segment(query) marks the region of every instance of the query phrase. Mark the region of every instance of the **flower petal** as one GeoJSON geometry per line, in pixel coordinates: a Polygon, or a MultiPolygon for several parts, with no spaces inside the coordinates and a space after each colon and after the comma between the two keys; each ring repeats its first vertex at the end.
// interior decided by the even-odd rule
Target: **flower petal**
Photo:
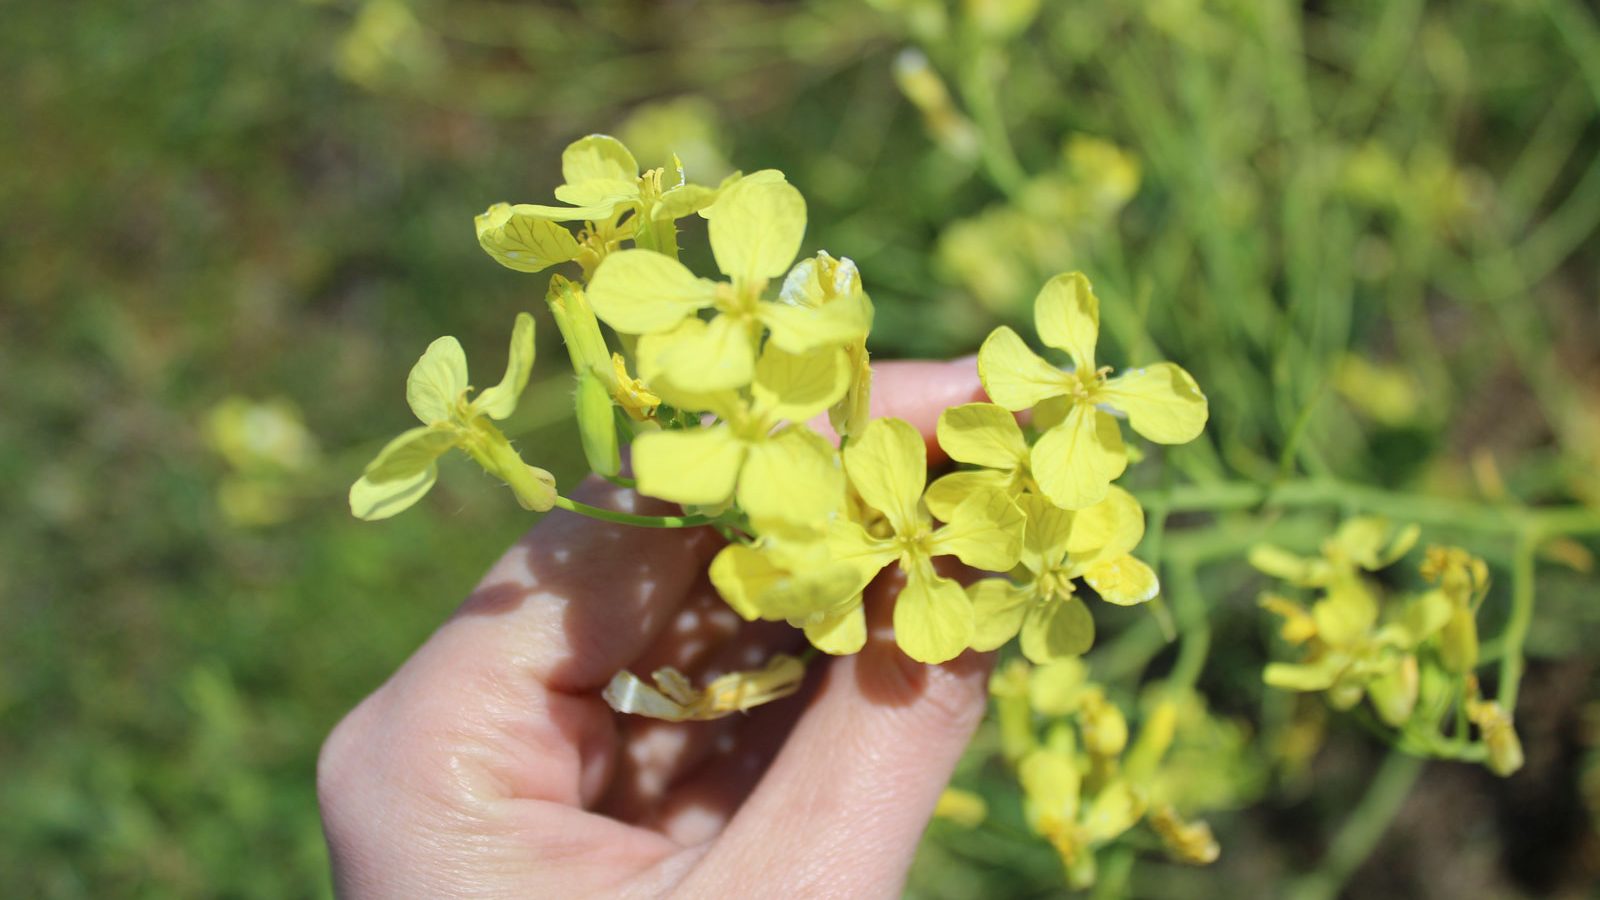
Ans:
{"type": "Polygon", "coordinates": [[[500,383],[484,390],[473,400],[472,405],[474,409],[497,420],[503,420],[513,413],[530,376],[535,358],[535,328],[533,316],[525,312],[517,314],[511,339],[506,370],[500,383]]]}
{"type": "Polygon", "coordinates": [[[1153,569],[1142,561],[1129,554],[1102,560],[1088,567],[1083,576],[1086,583],[1096,591],[1102,599],[1115,605],[1126,606],[1138,605],[1154,598],[1159,592],[1159,580],[1153,569]]]}
{"type": "Polygon", "coordinates": [[[806,637],[818,650],[831,655],[846,655],[858,652],[863,648],[866,640],[866,628],[863,604],[859,596],[855,600],[836,609],[807,619],[803,626],[806,637]]]}
{"type": "Polygon", "coordinates": [[[469,387],[466,358],[458,340],[447,336],[434,340],[410,371],[406,386],[407,402],[414,414],[426,425],[451,419],[456,402],[469,387]]]}
{"type": "Polygon", "coordinates": [[[1084,404],[1077,404],[1063,423],[1042,435],[1031,451],[1030,468],[1041,490],[1057,505],[1067,509],[1082,509],[1098,502],[1105,497],[1111,482],[1126,469],[1127,459],[1118,424],[1112,416],[1084,404]]]}
{"type": "Polygon", "coordinates": [[[710,506],[724,503],[732,497],[746,449],[725,424],[710,427],[667,431],[651,431],[640,434],[633,443],[633,461],[639,492],[676,503],[710,506]]]}
{"type": "Polygon", "coordinates": [[[1077,512],[1066,548],[1077,564],[1086,565],[1097,560],[1125,556],[1135,548],[1143,537],[1145,525],[1144,512],[1137,499],[1123,488],[1112,484],[1103,500],[1077,512]]]}
{"type": "Polygon", "coordinates": [[[755,367],[753,341],[749,332],[734,316],[718,315],[708,322],[695,318],[684,319],[678,327],[667,333],[643,336],[637,346],[640,376],[658,393],[672,401],[669,394],[687,392],[699,395],[740,388],[750,383],[755,367]]]}
{"type": "Polygon", "coordinates": [[[1026,524],[1020,559],[1023,565],[1036,574],[1057,566],[1068,553],[1070,536],[1076,531],[1075,520],[1078,514],[1061,508],[1042,496],[1035,494],[1025,494],[1017,500],[1026,517],[1026,524]]]}
{"type": "Polygon", "coordinates": [[[746,178],[727,188],[710,208],[709,239],[719,270],[737,282],[749,283],[783,276],[798,252],[806,226],[806,204],[799,191],[784,181],[762,181],[746,178]]]}
{"type": "Polygon", "coordinates": [[[844,463],[850,482],[866,503],[886,516],[897,533],[910,534],[922,519],[919,504],[926,480],[926,449],[920,434],[907,422],[894,418],[871,420],[859,437],[848,445],[844,452],[844,463]]]}
{"type": "Polygon", "coordinates": [[[771,330],[771,342],[792,353],[801,353],[824,346],[841,346],[863,338],[871,328],[872,308],[865,300],[865,294],[852,298],[839,299],[818,307],[797,306],[779,302],[764,302],[758,305],[757,315],[771,330]]]}
{"type": "MultiPolygon", "coordinates": [[[[553,220],[559,218],[569,218],[567,214],[554,208],[496,203],[474,218],[474,225],[481,248],[503,266],[521,272],[534,273],[575,258],[581,247],[567,228],[553,220]]],[[[576,209],[571,211],[570,218],[589,218],[577,214],[599,210],[576,209]]]]}
{"type": "Polygon", "coordinates": [[[411,479],[430,468],[438,457],[460,442],[460,435],[451,427],[424,427],[410,429],[391,440],[364,469],[363,477],[375,483],[411,479]]]}
{"type": "Polygon", "coordinates": [[[893,613],[894,632],[897,644],[912,659],[926,663],[941,663],[954,658],[969,646],[974,632],[974,617],[972,601],[957,582],[937,575],[927,561],[921,561],[907,575],[907,583],[898,596],[893,613]]]}
{"type": "Polygon", "coordinates": [[[1200,434],[1208,418],[1208,401],[1192,377],[1182,368],[1172,363],[1163,362],[1143,368],[1130,370],[1108,381],[1095,398],[1126,414],[1133,429],[1149,440],[1164,444],[1180,444],[1192,440],[1200,434]]]}
{"type": "Polygon", "coordinates": [[[806,421],[826,410],[843,397],[850,384],[850,373],[845,351],[837,346],[801,354],[789,353],[769,342],[756,364],[751,391],[755,409],[772,421],[806,421]]]}
{"type": "Polygon", "coordinates": [[[712,304],[715,294],[715,284],[697,277],[680,263],[662,254],[647,250],[629,249],[609,254],[597,268],[586,294],[595,314],[618,331],[627,334],[651,334],[671,330],[699,309],[712,304]]]}
{"type": "Polygon", "coordinates": [[[1092,647],[1095,632],[1093,619],[1084,603],[1074,595],[1063,598],[1057,597],[1030,607],[1021,628],[1021,650],[1031,662],[1042,665],[1063,659],[1081,656],[1092,647]]]}
{"type": "Polygon", "coordinates": [[[1099,303],[1087,278],[1079,271],[1053,277],[1041,290],[1034,301],[1035,324],[1041,340],[1047,345],[1068,352],[1079,372],[1092,372],[1095,368],[1094,355],[1099,329],[1099,303]]]}
{"type": "Polygon", "coordinates": [[[928,487],[924,501],[932,515],[941,522],[949,522],[960,504],[976,492],[1000,492],[1011,494],[1012,477],[1007,473],[991,469],[952,472],[937,479],[928,487]]]}
{"type": "Polygon", "coordinates": [[[774,621],[808,617],[835,608],[859,592],[856,573],[844,566],[826,565],[814,570],[797,571],[783,564],[779,556],[767,548],[730,544],[718,553],[708,570],[711,582],[731,608],[748,620],[762,619],[774,621]]]}
{"type": "Polygon", "coordinates": [[[1018,634],[1034,594],[1026,588],[1017,586],[1004,578],[986,578],[969,585],[966,589],[973,603],[975,624],[972,648],[981,652],[995,651],[1018,634]]]}
{"type": "Polygon", "coordinates": [[[978,365],[980,378],[991,400],[1006,409],[1016,411],[1026,409],[1045,399],[1066,393],[1070,377],[1040,357],[1009,327],[1003,326],[994,330],[983,343],[978,354],[978,365]]]}
{"type": "Polygon", "coordinates": [[[569,144],[562,152],[562,170],[564,182],[569,185],[575,185],[594,180],[613,180],[636,183],[640,173],[635,158],[622,142],[612,136],[601,134],[591,134],[569,144]]]}
{"type": "Polygon", "coordinates": [[[937,435],[940,446],[953,460],[1011,472],[1027,462],[1028,446],[1021,430],[1012,414],[1003,407],[992,403],[970,403],[947,408],[938,416],[937,435]]]}
{"type": "Polygon", "coordinates": [[[737,497],[740,507],[755,520],[773,519],[801,523],[824,521],[840,510],[844,502],[844,476],[837,451],[828,441],[802,425],[791,425],[765,439],[752,442],[738,481],[737,497]]]}
{"type": "Polygon", "coordinates": [[[987,492],[972,495],[953,512],[949,523],[934,533],[929,543],[931,555],[954,555],[969,566],[990,571],[1004,572],[1018,563],[1025,520],[1023,511],[1008,494],[1001,492],[987,492]]]}
{"type": "Polygon", "coordinates": [[[415,503],[431,489],[437,479],[437,466],[431,464],[422,471],[408,477],[381,482],[375,482],[364,476],[352,485],[348,497],[350,509],[357,518],[368,521],[385,519],[405,510],[415,503]]]}

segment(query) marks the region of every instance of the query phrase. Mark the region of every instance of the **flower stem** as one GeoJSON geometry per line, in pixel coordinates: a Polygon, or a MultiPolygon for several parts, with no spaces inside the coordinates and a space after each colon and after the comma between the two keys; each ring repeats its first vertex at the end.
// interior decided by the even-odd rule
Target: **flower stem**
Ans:
{"type": "Polygon", "coordinates": [[[645,516],[604,509],[572,500],[566,497],[557,495],[554,505],[559,508],[595,519],[615,523],[643,527],[670,528],[687,528],[710,524],[716,521],[715,517],[703,515],[669,516],[645,516]]]}
{"type": "Polygon", "coordinates": [[[1389,826],[1422,770],[1423,761],[1396,751],[1387,757],[1363,797],[1336,834],[1319,869],[1294,885],[1288,895],[1295,900],[1331,900],[1339,894],[1342,887],[1368,857],[1389,826]]]}

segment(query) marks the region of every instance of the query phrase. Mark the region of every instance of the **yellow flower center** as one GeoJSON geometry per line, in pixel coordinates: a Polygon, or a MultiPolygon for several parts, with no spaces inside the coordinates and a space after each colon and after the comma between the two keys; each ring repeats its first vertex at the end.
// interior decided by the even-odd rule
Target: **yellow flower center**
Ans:
{"type": "Polygon", "coordinates": [[[1076,591],[1069,570],[1062,566],[1053,566],[1047,568],[1038,575],[1036,582],[1038,599],[1043,602],[1058,598],[1064,599],[1072,595],[1076,591]]]}
{"type": "Polygon", "coordinates": [[[1066,395],[1075,403],[1094,403],[1096,396],[1104,385],[1113,369],[1108,365],[1092,371],[1076,371],[1069,373],[1066,395]]]}

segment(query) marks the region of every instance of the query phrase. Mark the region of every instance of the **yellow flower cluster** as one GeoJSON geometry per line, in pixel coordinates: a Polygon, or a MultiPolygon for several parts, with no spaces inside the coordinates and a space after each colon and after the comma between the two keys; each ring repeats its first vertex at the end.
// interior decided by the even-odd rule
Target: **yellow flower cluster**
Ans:
{"type": "Polygon", "coordinates": [[[1015,769],[1024,794],[1024,815],[1031,830],[1051,843],[1061,858],[1069,884],[1078,890],[1092,886],[1097,878],[1097,851],[1124,837],[1143,821],[1175,861],[1198,866],[1218,859],[1221,850],[1206,822],[1184,818],[1199,810],[1234,806],[1251,788],[1232,774],[1240,769],[1245,739],[1242,730],[1210,715],[1197,695],[1158,682],[1148,689],[1136,734],[1121,708],[1108,697],[1105,686],[1090,680],[1086,664],[1075,658],[1036,667],[1015,659],[995,672],[989,685],[997,710],[1004,756],[1015,769]],[[1193,785],[1207,785],[1207,790],[1195,791],[1193,785]]]}
{"type": "MultiPolygon", "coordinates": [[[[929,482],[925,441],[907,421],[869,417],[872,370],[866,344],[874,311],[854,262],[822,252],[800,258],[807,222],[806,201],[780,171],[734,174],[711,188],[640,167],[615,138],[594,134],[567,147],[555,205],[497,203],[476,219],[478,241],[492,258],[515,271],[534,273],[568,262],[575,277],[553,275],[544,294],[577,376],[576,411],[585,454],[594,472],[686,508],[681,518],[620,517],[644,525],[712,524],[730,541],[711,564],[710,579],[730,606],[745,618],[788,621],[827,654],[854,653],[866,642],[863,591],[882,572],[895,568],[904,578],[894,605],[894,639],[915,660],[941,663],[969,649],[994,650],[1020,634],[1023,653],[1037,663],[1070,658],[1088,650],[1095,630],[1080,585],[1112,604],[1139,605],[1158,594],[1156,572],[1132,555],[1144,532],[1144,513],[1133,495],[1111,484],[1130,463],[1119,420],[1151,440],[1170,444],[1193,440],[1207,420],[1207,401],[1184,369],[1162,362],[1117,374],[1098,363],[1099,302],[1085,276],[1075,272],[1050,279],[1034,303],[1040,338],[1071,361],[1064,369],[1037,355],[1012,328],[998,328],[982,345],[977,370],[992,401],[944,409],[936,429],[941,448],[962,467],[929,482]],[[678,219],[703,217],[717,274],[704,278],[678,260],[678,219]],[[994,575],[966,587],[935,567],[942,556],[994,575]],[[629,445],[634,482],[622,478],[622,446],[629,445]]],[[[360,518],[383,518],[411,505],[433,484],[438,456],[458,447],[511,487],[522,506],[609,516],[560,496],[549,472],[527,465],[494,423],[512,414],[534,363],[533,318],[518,318],[508,369],[500,384],[472,397],[462,348],[452,337],[436,340],[413,369],[406,395],[422,424],[389,443],[351,490],[351,508],[360,518]]],[[[636,679],[617,684],[631,709],[649,715],[695,717],[742,707],[709,702],[670,673],[653,688],[636,679]]],[[[711,693],[777,697],[770,672],[738,673],[711,693]]]]}
{"type": "Polygon", "coordinates": [[[1475,672],[1480,657],[1476,615],[1490,585],[1486,563],[1457,547],[1428,547],[1419,571],[1429,588],[1386,600],[1382,586],[1364,575],[1393,565],[1415,545],[1420,531],[1415,525],[1399,529],[1380,517],[1359,517],[1346,520],[1313,557],[1302,557],[1268,544],[1252,549],[1249,561],[1259,570],[1316,595],[1309,607],[1277,592],[1263,594],[1260,605],[1281,618],[1280,636],[1286,644],[1303,650],[1297,661],[1268,663],[1263,675],[1267,685],[1284,690],[1323,693],[1333,708],[1348,711],[1366,699],[1382,725],[1393,730],[1395,746],[1413,754],[1482,761],[1498,774],[1509,775],[1522,765],[1522,751],[1508,713],[1497,704],[1481,698],[1475,672]],[[1469,740],[1468,722],[1478,729],[1477,741],[1469,740]]]}

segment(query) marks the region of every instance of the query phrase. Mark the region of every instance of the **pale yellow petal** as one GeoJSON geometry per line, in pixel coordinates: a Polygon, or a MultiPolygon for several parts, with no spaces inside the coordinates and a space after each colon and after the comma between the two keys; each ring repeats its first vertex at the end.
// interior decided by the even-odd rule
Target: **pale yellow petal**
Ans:
{"type": "Polygon", "coordinates": [[[850,482],[866,503],[885,515],[898,534],[910,534],[922,519],[919,504],[926,480],[926,451],[922,437],[912,425],[900,419],[885,418],[871,421],[859,437],[848,445],[844,452],[845,466],[850,482]]]}
{"type": "Polygon", "coordinates": [[[1129,370],[1107,382],[1095,398],[1127,415],[1132,428],[1147,439],[1161,444],[1180,444],[1192,440],[1200,434],[1208,418],[1208,401],[1192,377],[1180,367],[1171,363],[1160,363],[1146,367],[1129,370]]]}
{"type": "Polygon", "coordinates": [[[368,522],[384,519],[403,511],[413,505],[432,488],[437,478],[437,466],[431,464],[422,471],[408,477],[381,482],[375,482],[364,476],[354,483],[349,491],[348,502],[353,515],[368,522]]]}
{"type": "Polygon", "coordinates": [[[980,378],[991,400],[1006,409],[1015,411],[1024,410],[1045,399],[1067,393],[1069,376],[1040,357],[1009,327],[1003,326],[992,331],[980,348],[978,362],[980,378]]]}
{"type": "Polygon", "coordinates": [[[787,620],[807,617],[834,609],[859,593],[858,574],[844,566],[830,565],[796,571],[780,563],[779,556],[767,549],[731,544],[718,553],[709,569],[710,580],[730,607],[746,619],[787,620]]]}
{"type": "Polygon", "coordinates": [[[568,145],[562,153],[562,170],[564,182],[570,186],[593,180],[610,180],[635,183],[639,176],[639,167],[632,153],[616,138],[602,134],[591,134],[568,145]]]}
{"type": "Polygon", "coordinates": [[[1127,459],[1118,424],[1113,417],[1092,407],[1078,404],[1063,423],[1041,436],[1031,451],[1030,468],[1039,487],[1052,502],[1066,509],[1084,509],[1105,498],[1111,481],[1126,469],[1127,459]]]}
{"type": "Polygon", "coordinates": [[[699,309],[712,304],[715,292],[714,284],[697,277],[680,263],[662,254],[647,250],[629,249],[608,255],[597,268],[587,291],[588,300],[596,315],[619,332],[626,334],[651,334],[671,330],[699,309]]]}
{"type": "Polygon", "coordinates": [[[461,441],[459,433],[450,427],[423,427],[410,429],[391,440],[364,469],[363,476],[374,483],[411,479],[432,467],[437,458],[461,441]]]}
{"type": "Polygon", "coordinates": [[[638,435],[633,444],[633,462],[639,490],[642,494],[683,504],[713,506],[731,499],[746,452],[745,445],[734,437],[726,424],[711,427],[666,431],[651,431],[638,435]]]}
{"type": "Polygon", "coordinates": [[[1004,572],[1015,566],[1019,559],[1025,523],[1024,513],[1008,494],[1001,492],[975,494],[962,502],[952,514],[950,522],[935,532],[929,543],[931,555],[955,555],[969,566],[989,571],[1004,572]]]}
{"type": "Polygon", "coordinates": [[[806,226],[806,204],[799,191],[784,181],[761,181],[745,178],[723,191],[711,209],[709,239],[719,270],[737,282],[753,282],[783,276],[798,252],[806,226]]]}
{"type": "Polygon", "coordinates": [[[740,388],[750,383],[755,369],[754,340],[749,331],[734,316],[718,315],[708,322],[690,317],[669,333],[642,337],[638,349],[640,376],[663,397],[684,393],[705,394],[740,388]]]}
{"type": "Polygon", "coordinates": [[[850,375],[846,353],[842,348],[825,348],[802,354],[789,353],[769,342],[756,364],[751,390],[755,409],[769,421],[806,421],[821,413],[842,398],[850,383],[850,375]]]}
{"type": "Polygon", "coordinates": [[[941,448],[956,461],[1008,471],[1014,470],[1027,462],[1028,446],[1020,428],[1011,412],[994,403],[968,403],[947,408],[938,416],[937,435],[941,448]]]}
{"type": "Polygon", "coordinates": [[[579,254],[580,246],[567,228],[553,220],[560,218],[588,218],[577,214],[594,210],[573,210],[569,215],[550,207],[497,203],[475,218],[474,224],[478,240],[485,252],[502,265],[517,271],[536,273],[557,264],[571,260],[579,254]]]}
{"type": "Polygon", "coordinates": [[[1040,573],[1059,565],[1068,552],[1070,536],[1074,533],[1076,513],[1060,508],[1041,495],[1027,494],[1018,498],[1018,504],[1026,516],[1025,534],[1021,551],[1021,561],[1031,572],[1040,573]]]}
{"type": "Polygon", "coordinates": [[[440,337],[432,342],[410,371],[406,386],[407,402],[414,414],[426,425],[451,419],[456,402],[469,387],[467,363],[463,350],[455,337],[440,337]]]}
{"type": "Polygon", "coordinates": [[[854,299],[842,299],[817,307],[796,306],[780,302],[762,302],[756,314],[771,331],[771,342],[792,353],[803,353],[819,347],[843,346],[864,337],[871,328],[872,316],[871,306],[863,302],[864,294],[854,299]]]}
{"type": "Polygon", "coordinates": [[[527,313],[518,313],[510,343],[507,366],[501,382],[481,392],[471,403],[474,409],[495,419],[505,419],[513,413],[530,376],[535,359],[535,327],[533,317],[527,313]]]}
{"type": "Polygon", "coordinates": [[[804,622],[803,629],[808,641],[819,650],[830,655],[849,655],[860,651],[864,646],[867,637],[863,603],[858,596],[855,601],[844,605],[835,610],[809,618],[804,622]]]}
{"type": "Polygon", "coordinates": [[[1013,479],[1008,473],[990,469],[953,472],[936,479],[928,488],[923,499],[931,514],[941,522],[950,522],[960,504],[975,493],[984,492],[999,492],[1010,493],[1013,479]]]}
{"type": "Polygon", "coordinates": [[[840,511],[844,502],[844,475],[837,450],[827,441],[803,425],[790,425],[770,437],[752,442],[739,477],[736,495],[740,508],[756,519],[788,520],[800,523],[822,522],[840,511]]]}
{"type": "Polygon", "coordinates": [[[1079,271],[1054,277],[1045,285],[1034,301],[1035,324],[1041,340],[1047,345],[1068,352],[1079,371],[1090,372],[1095,368],[1094,354],[1099,332],[1099,303],[1087,278],[1079,271]]]}
{"type": "Polygon", "coordinates": [[[1016,636],[1021,627],[1033,595],[1027,588],[1017,586],[1003,578],[986,578],[969,585],[966,590],[973,603],[975,626],[971,648],[983,652],[996,650],[1016,636]]]}
{"type": "Polygon", "coordinates": [[[1076,562],[1086,565],[1100,559],[1121,557],[1131,552],[1142,539],[1145,527],[1144,511],[1134,496],[1123,488],[1112,484],[1103,500],[1077,512],[1066,548],[1076,562]]]}
{"type": "Polygon", "coordinates": [[[636,181],[626,181],[614,179],[598,179],[576,184],[558,186],[554,191],[556,198],[575,207],[590,208],[606,211],[597,219],[607,220],[636,205],[640,199],[639,187],[636,181]]]}
{"type": "Polygon", "coordinates": [[[1021,626],[1021,651],[1031,661],[1040,665],[1080,656],[1092,647],[1095,631],[1093,618],[1084,603],[1075,596],[1053,598],[1030,607],[1021,626]]]}
{"type": "Polygon", "coordinates": [[[1121,606],[1137,605],[1153,599],[1159,592],[1159,583],[1156,573],[1145,563],[1130,555],[1101,560],[1088,567],[1083,574],[1085,582],[1096,591],[1103,600],[1121,606]]]}
{"type": "Polygon", "coordinates": [[[894,632],[897,644],[911,659],[930,664],[948,661],[967,649],[973,637],[975,624],[972,602],[958,583],[935,573],[925,562],[912,568],[895,604],[893,616],[894,632]]]}

